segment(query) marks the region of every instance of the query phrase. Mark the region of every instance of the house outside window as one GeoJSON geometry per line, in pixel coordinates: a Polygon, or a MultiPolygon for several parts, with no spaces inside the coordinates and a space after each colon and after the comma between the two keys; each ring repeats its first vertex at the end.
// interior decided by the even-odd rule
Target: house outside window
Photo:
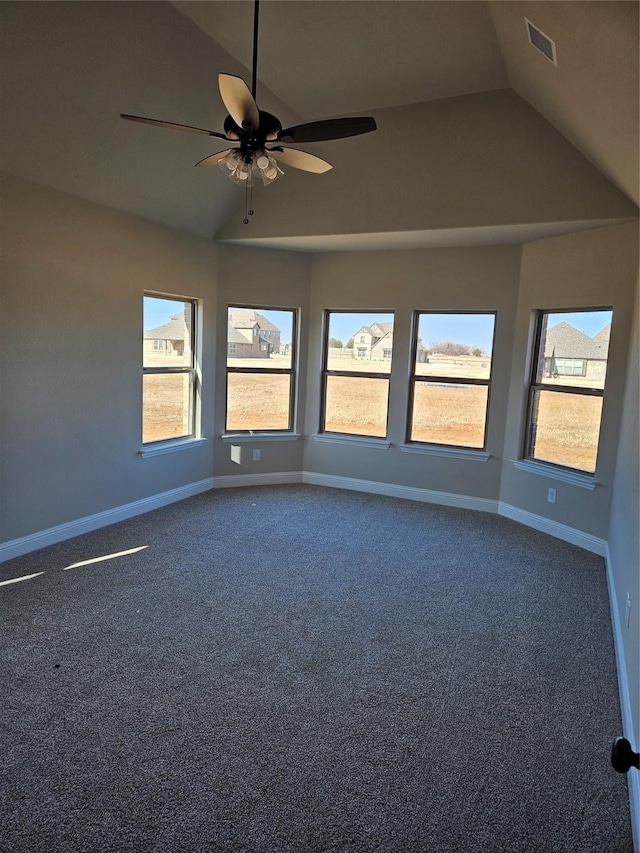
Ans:
{"type": "Polygon", "coordinates": [[[391,365],[391,357],[383,357],[384,350],[392,351],[393,327],[394,314],[387,312],[361,312],[325,311],[324,328],[323,368],[320,432],[385,439],[387,432],[388,402],[391,365]],[[352,349],[332,350],[329,346],[330,339],[343,340],[358,340],[366,344],[352,349]]]}
{"type": "Polygon", "coordinates": [[[249,431],[294,431],[297,324],[297,311],[292,309],[230,305],[228,309],[227,338],[227,384],[225,429],[227,433],[249,431]]]}
{"type": "Polygon", "coordinates": [[[530,382],[524,449],[524,457],[539,462],[587,474],[595,474],[604,394],[612,316],[611,309],[577,309],[572,311],[539,311],[536,317],[536,330],[530,382]]]}
{"type": "Polygon", "coordinates": [[[143,415],[142,444],[193,437],[197,434],[197,405],[198,383],[196,367],[196,354],[197,300],[149,293],[143,296],[143,415]]]}
{"type": "Polygon", "coordinates": [[[492,312],[415,312],[413,328],[413,366],[409,399],[410,407],[408,420],[407,441],[411,443],[422,443],[477,450],[485,450],[491,379],[491,369],[496,313],[492,312]]]}

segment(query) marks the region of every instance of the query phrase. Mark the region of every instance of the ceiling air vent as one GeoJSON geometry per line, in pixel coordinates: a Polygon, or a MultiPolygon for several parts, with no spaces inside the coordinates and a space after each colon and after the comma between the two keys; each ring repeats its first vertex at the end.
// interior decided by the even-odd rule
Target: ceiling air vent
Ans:
{"type": "Polygon", "coordinates": [[[538,50],[550,61],[557,67],[555,43],[547,36],[538,29],[530,20],[525,17],[525,21],[527,30],[528,37],[530,44],[538,50]]]}

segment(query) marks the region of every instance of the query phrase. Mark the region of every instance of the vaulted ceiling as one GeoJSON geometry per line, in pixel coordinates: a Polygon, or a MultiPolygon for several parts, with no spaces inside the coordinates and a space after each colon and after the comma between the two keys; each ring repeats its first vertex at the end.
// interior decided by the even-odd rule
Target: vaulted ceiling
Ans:
{"type": "MultiPolygon", "coordinates": [[[[351,238],[345,225],[330,240],[324,223],[299,229],[297,224],[319,191],[326,211],[358,194],[365,205],[389,211],[368,230],[387,234],[388,245],[406,245],[409,231],[419,235],[407,245],[451,244],[455,222],[459,240],[493,240],[503,240],[525,228],[570,230],[638,215],[638,3],[632,2],[472,2],[264,0],[260,8],[258,104],[288,123],[353,113],[374,114],[381,130],[368,136],[309,147],[335,164],[328,177],[289,172],[260,196],[263,227],[253,235],[278,245],[277,222],[293,249],[366,247],[367,225],[351,238]],[[477,208],[475,219],[447,201],[442,175],[464,172],[473,197],[487,190],[452,159],[474,155],[487,170],[492,152],[503,159],[510,146],[520,146],[521,163],[511,162],[512,176],[528,170],[537,149],[526,137],[540,136],[541,173],[567,201],[559,207],[551,185],[536,194],[533,174],[520,188],[533,194],[531,215],[508,204],[477,208]],[[433,169],[417,173],[450,216],[428,211],[414,221],[397,214],[412,163],[428,155],[433,169]],[[527,42],[525,15],[555,41],[559,64],[555,66],[527,42]],[[497,117],[492,135],[482,124],[485,114],[497,117]],[[447,134],[474,136],[471,149],[447,134]],[[376,172],[399,175],[395,188],[388,178],[378,181],[376,172]],[[584,190],[573,197],[572,183],[580,179],[584,190]],[[551,199],[548,216],[540,212],[546,198],[551,199]]],[[[221,71],[251,78],[253,2],[173,2],[116,3],[0,2],[2,33],[2,169],[25,178],[209,238],[218,233],[251,243],[234,225],[242,193],[217,170],[194,170],[194,162],[224,146],[224,142],[120,121],[120,111],[220,130],[226,113],[217,92],[217,75],[221,71]]]]}

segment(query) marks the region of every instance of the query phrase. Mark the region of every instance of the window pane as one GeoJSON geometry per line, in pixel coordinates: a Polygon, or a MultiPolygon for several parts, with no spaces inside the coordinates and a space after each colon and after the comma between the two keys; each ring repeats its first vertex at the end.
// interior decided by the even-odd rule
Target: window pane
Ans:
{"type": "Polygon", "coordinates": [[[244,367],[274,369],[279,367],[288,369],[292,367],[293,311],[275,310],[263,308],[245,308],[229,307],[228,312],[227,343],[227,367],[244,367]]]}
{"type": "Polygon", "coordinates": [[[549,312],[542,315],[541,337],[536,377],[536,383],[555,385],[566,385],[603,389],[606,372],[612,315],[612,311],[576,311],[567,313],[549,312]]]}
{"type": "Polygon", "coordinates": [[[143,379],[143,443],[187,436],[193,434],[193,392],[190,373],[174,373],[172,374],[144,374],[143,379]]]}
{"type": "Polygon", "coordinates": [[[330,312],[329,317],[327,370],[360,371],[378,373],[390,373],[393,347],[393,314],[368,312],[351,313],[343,312],[330,312]]]}
{"type": "Polygon", "coordinates": [[[191,327],[192,319],[192,303],[156,297],[145,296],[143,302],[143,367],[189,367],[193,366],[191,349],[192,333],[191,327]]]}
{"type": "Polygon", "coordinates": [[[414,396],[413,415],[410,440],[416,441],[476,448],[484,447],[485,424],[488,395],[488,387],[483,385],[453,385],[420,381],[414,384],[414,396]]]}
{"type": "Polygon", "coordinates": [[[419,316],[415,363],[415,371],[417,375],[425,375],[456,378],[475,378],[490,379],[490,374],[495,318],[494,314],[481,314],[423,313],[419,316]]]}
{"type": "Polygon", "coordinates": [[[290,390],[291,374],[275,374],[227,373],[227,414],[226,429],[230,431],[243,430],[286,430],[290,429],[289,420],[290,390]]]}
{"type": "Polygon", "coordinates": [[[333,376],[327,375],[325,419],[324,429],[327,431],[378,437],[386,437],[389,380],[382,378],[333,376]]]}
{"type": "Polygon", "coordinates": [[[536,459],[580,470],[591,473],[595,472],[596,458],[602,407],[602,397],[566,392],[543,391],[534,391],[532,411],[532,426],[530,455],[536,459]]]}

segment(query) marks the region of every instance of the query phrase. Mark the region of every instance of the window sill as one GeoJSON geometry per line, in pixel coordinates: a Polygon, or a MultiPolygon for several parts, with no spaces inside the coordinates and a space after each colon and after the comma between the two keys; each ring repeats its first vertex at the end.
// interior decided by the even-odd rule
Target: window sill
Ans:
{"type": "Polygon", "coordinates": [[[225,443],[239,444],[246,443],[277,441],[295,441],[300,438],[300,434],[293,432],[250,432],[234,433],[230,434],[226,433],[221,436],[221,440],[225,443]]]}
{"type": "Polygon", "coordinates": [[[598,484],[592,475],[581,474],[563,470],[546,464],[528,460],[511,460],[514,467],[525,472],[543,476],[593,491],[598,484]]]}
{"type": "Polygon", "coordinates": [[[195,439],[187,439],[172,441],[168,441],[155,444],[151,444],[140,449],[139,455],[144,458],[180,451],[200,446],[207,440],[204,438],[197,438],[195,439]]]}
{"type": "Polygon", "coordinates": [[[390,443],[386,439],[372,438],[364,436],[355,436],[336,434],[330,434],[325,433],[321,434],[315,434],[311,436],[314,441],[326,442],[334,444],[355,445],[378,449],[389,449],[390,443]]]}
{"type": "Polygon", "coordinates": [[[480,450],[474,450],[463,448],[458,448],[433,445],[409,444],[403,444],[398,446],[402,452],[458,459],[469,461],[482,462],[486,462],[492,457],[488,452],[480,450]]]}

